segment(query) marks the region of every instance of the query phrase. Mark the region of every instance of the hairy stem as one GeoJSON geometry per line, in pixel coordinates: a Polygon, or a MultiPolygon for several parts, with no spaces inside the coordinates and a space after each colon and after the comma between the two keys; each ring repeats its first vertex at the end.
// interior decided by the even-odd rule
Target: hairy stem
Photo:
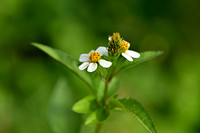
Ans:
{"type": "Polygon", "coordinates": [[[102,128],[102,123],[96,125],[95,133],[100,133],[100,132],[102,128]]]}

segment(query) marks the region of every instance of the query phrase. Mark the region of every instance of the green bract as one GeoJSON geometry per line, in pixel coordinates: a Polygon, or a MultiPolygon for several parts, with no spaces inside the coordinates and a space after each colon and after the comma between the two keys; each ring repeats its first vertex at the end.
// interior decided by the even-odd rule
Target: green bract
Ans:
{"type": "Polygon", "coordinates": [[[98,124],[96,131],[96,133],[100,132],[100,126],[109,116],[113,111],[119,110],[124,110],[134,115],[137,119],[145,128],[148,132],[153,133],[157,133],[150,115],[140,103],[134,99],[128,98],[124,98],[122,99],[118,98],[117,93],[120,87],[119,79],[115,76],[120,72],[126,69],[131,68],[143,62],[154,58],[162,54],[162,51],[149,51],[140,53],[140,54],[134,51],[128,50],[131,45],[120,37],[119,33],[115,33],[109,37],[109,44],[107,53],[105,48],[101,47],[100,46],[96,52],[99,50],[103,62],[100,62],[98,68],[97,67],[98,64],[95,62],[91,62],[91,56],[92,60],[96,60],[98,54],[94,56],[95,55],[90,56],[91,52],[87,54],[82,54],[80,60],[86,63],[79,67],[80,63],[78,60],[71,57],[64,52],[55,49],[38,43],[32,43],[32,45],[40,49],[59,62],[63,64],[70,70],[86,83],[91,90],[93,94],[86,97],[74,104],[72,110],[78,113],[88,114],[88,118],[86,120],[85,124],[89,125],[98,124]],[[88,68],[95,71],[90,73],[83,69],[87,67],[96,67],[94,68],[88,68]],[[112,65],[107,64],[112,61],[112,65]],[[110,66],[105,68],[106,64],[110,66]],[[121,55],[124,57],[122,59],[121,55]]]}

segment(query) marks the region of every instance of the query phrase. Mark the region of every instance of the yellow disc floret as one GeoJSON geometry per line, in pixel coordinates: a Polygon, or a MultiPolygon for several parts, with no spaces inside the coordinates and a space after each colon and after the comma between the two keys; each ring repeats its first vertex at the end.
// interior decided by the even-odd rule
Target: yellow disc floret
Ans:
{"type": "Polygon", "coordinates": [[[90,62],[98,62],[100,60],[101,56],[99,53],[100,52],[92,52],[89,57],[90,62]]]}
{"type": "Polygon", "coordinates": [[[124,52],[129,49],[129,47],[128,42],[127,42],[124,40],[122,40],[121,43],[121,48],[123,48],[122,52],[123,51],[124,52]]]}

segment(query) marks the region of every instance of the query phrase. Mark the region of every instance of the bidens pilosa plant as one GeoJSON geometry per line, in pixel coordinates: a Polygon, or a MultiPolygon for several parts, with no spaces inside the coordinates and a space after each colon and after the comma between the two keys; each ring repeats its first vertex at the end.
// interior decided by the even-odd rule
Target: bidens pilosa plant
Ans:
{"type": "Polygon", "coordinates": [[[56,60],[63,64],[70,70],[75,73],[78,77],[86,83],[91,91],[91,95],[87,96],[73,105],[72,110],[78,113],[88,114],[88,117],[85,122],[86,125],[96,125],[95,133],[100,133],[102,125],[112,112],[116,111],[123,110],[135,116],[141,124],[148,132],[153,133],[157,133],[150,115],[145,109],[141,103],[136,100],[132,98],[119,98],[117,94],[119,87],[119,79],[116,77],[118,73],[124,70],[132,67],[143,62],[151,59],[161,54],[161,51],[150,51],[139,53],[130,49],[130,43],[125,40],[121,37],[119,33],[113,33],[113,35],[108,37],[108,47],[99,46],[96,50],[92,50],[88,53],[84,54],[81,54],[79,60],[73,58],[63,52],[38,43],[32,43],[32,45],[40,49],[56,60]]]}

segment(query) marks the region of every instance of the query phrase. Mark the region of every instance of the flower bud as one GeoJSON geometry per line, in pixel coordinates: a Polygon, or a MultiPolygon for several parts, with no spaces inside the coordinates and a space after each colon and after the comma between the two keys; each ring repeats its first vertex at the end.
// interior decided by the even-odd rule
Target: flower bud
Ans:
{"type": "Polygon", "coordinates": [[[121,50],[120,51],[121,47],[122,38],[121,38],[119,33],[113,33],[113,34],[111,37],[110,35],[108,39],[109,41],[109,45],[108,49],[109,53],[111,56],[115,56],[119,54],[120,54],[121,50]]]}

